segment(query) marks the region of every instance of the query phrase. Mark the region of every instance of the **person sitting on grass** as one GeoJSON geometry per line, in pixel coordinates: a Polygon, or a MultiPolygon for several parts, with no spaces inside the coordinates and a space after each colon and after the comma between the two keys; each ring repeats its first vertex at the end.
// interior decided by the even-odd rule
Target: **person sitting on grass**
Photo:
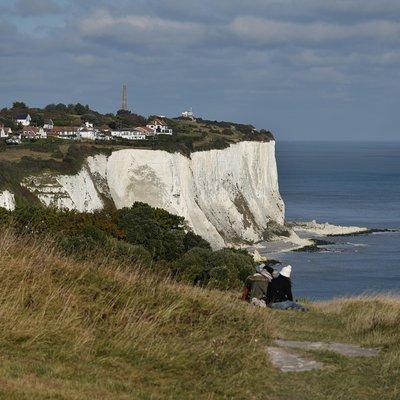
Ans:
{"type": "Polygon", "coordinates": [[[292,288],[292,283],[290,278],[292,269],[291,265],[286,265],[280,272],[278,276],[274,278],[268,286],[266,297],[264,299],[265,302],[270,308],[283,310],[292,309],[300,311],[308,311],[305,307],[298,303],[293,301],[292,288]]]}
{"type": "Polygon", "coordinates": [[[256,273],[248,277],[245,282],[242,295],[242,299],[254,305],[262,307],[266,307],[265,298],[267,294],[267,289],[269,284],[273,279],[272,275],[274,271],[271,267],[264,265],[266,264],[261,264],[256,267],[256,273]]]}

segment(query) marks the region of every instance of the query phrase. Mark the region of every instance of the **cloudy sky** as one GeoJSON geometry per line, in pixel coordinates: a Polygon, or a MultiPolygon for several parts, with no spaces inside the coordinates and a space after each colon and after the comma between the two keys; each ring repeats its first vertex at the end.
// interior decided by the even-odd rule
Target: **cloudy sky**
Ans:
{"type": "Polygon", "coordinates": [[[8,106],[15,100],[23,100],[29,104],[42,106],[54,102],[81,102],[103,112],[114,112],[119,108],[122,83],[128,84],[130,109],[146,115],[156,113],[174,116],[190,106],[203,118],[253,123],[258,127],[272,130],[279,140],[400,140],[400,0],[77,0],[0,0],[0,107],[8,106]]]}

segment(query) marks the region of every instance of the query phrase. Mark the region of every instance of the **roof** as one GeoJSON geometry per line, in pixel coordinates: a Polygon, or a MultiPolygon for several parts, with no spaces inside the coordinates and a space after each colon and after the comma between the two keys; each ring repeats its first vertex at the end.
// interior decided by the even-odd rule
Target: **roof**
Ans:
{"type": "Polygon", "coordinates": [[[24,120],[28,118],[27,117],[30,115],[27,113],[20,113],[22,114],[18,114],[16,118],[16,119],[20,120],[24,120]]]}
{"type": "Polygon", "coordinates": [[[27,126],[29,127],[23,127],[22,130],[24,133],[27,132],[38,132],[40,128],[31,126],[27,126]]]}
{"type": "Polygon", "coordinates": [[[52,120],[53,119],[45,119],[44,122],[44,124],[52,124],[53,125],[54,124],[52,120]]]}
{"type": "Polygon", "coordinates": [[[148,125],[156,125],[167,126],[167,125],[164,120],[159,119],[155,119],[151,121],[150,121],[148,125]]]}
{"type": "Polygon", "coordinates": [[[55,127],[51,130],[50,131],[51,133],[56,134],[63,132],[79,132],[77,131],[81,128],[77,127],[61,126],[56,126],[58,127],[55,127]]]}
{"type": "Polygon", "coordinates": [[[139,126],[140,127],[135,127],[134,129],[139,132],[146,134],[152,134],[154,133],[152,129],[147,127],[139,126]]]}

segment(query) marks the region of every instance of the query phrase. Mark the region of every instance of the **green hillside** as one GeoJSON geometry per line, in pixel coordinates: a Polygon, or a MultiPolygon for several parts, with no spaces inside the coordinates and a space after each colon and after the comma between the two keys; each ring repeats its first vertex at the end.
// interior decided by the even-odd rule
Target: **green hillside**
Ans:
{"type": "Polygon", "coordinates": [[[326,303],[312,303],[310,313],[282,312],[256,308],[240,301],[237,292],[226,292],[189,286],[164,277],[156,270],[151,272],[141,264],[125,263],[100,254],[88,260],[72,258],[56,248],[52,239],[27,235],[17,237],[11,230],[2,230],[0,241],[0,341],[1,352],[0,375],[0,399],[184,399],[294,399],[298,400],[329,399],[398,399],[400,395],[398,376],[400,365],[399,331],[400,303],[398,299],[382,298],[338,300],[326,303]],[[266,347],[277,337],[300,339],[344,341],[379,347],[383,350],[376,359],[352,359],[326,352],[314,352],[313,356],[326,364],[325,370],[300,373],[280,373],[272,366],[266,354],[266,347]]]}

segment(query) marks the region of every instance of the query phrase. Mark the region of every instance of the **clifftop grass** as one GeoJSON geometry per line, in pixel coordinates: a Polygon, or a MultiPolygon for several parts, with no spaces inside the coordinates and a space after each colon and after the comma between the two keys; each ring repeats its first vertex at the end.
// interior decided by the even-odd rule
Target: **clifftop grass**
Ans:
{"type": "Polygon", "coordinates": [[[238,300],[238,293],[200,289],[176,283],[145,271],[142,265],[126,265],[103,256],[87,261],[69,258],[57,249],[50,239],[15,236],[11,231],[3,230],[0,237],[0,341],[1,354],[0,373],[0,398],[13,399],[295,399],[325,399],[398,399],[400,395],[398,376],[400,365],[399,333],[400,299],[387,297],[345,299],[322,303],[312,303],[310,313],[282,312],[255,308],[238,300]],[[280,373],[271,366],[264,349],[276,336],[290,339],[343,341],[381,347],[381,355],[375,359],[351,359],[326,352],[316,352],[313,356],[328,365],[324,370],[301,373],[280,373]]]}
{"type": "Polygon", "coordinates": [[[78,262],[59,253],[50,240],[38,241],[27,237],[17,239],[11,232],[3,232],[0,241],[0,341],[2,362],[0,367],[1,385],[0,394],[8,399],[62,398],[67,399],[124,399],[211,398],[219,393],[233,397],[240,392],[245,399],[250,384],[257,385],[257,369],[264,364],[258,353],[258,340],[266,341],[272,332],[270,316],[235,300],[235,295],[224,295],[222,299],[219,292],[203,290],[178,284],[147,273],[137,264],[133,270],[131,266],[100,258],[89,262],[78,262]]]}

